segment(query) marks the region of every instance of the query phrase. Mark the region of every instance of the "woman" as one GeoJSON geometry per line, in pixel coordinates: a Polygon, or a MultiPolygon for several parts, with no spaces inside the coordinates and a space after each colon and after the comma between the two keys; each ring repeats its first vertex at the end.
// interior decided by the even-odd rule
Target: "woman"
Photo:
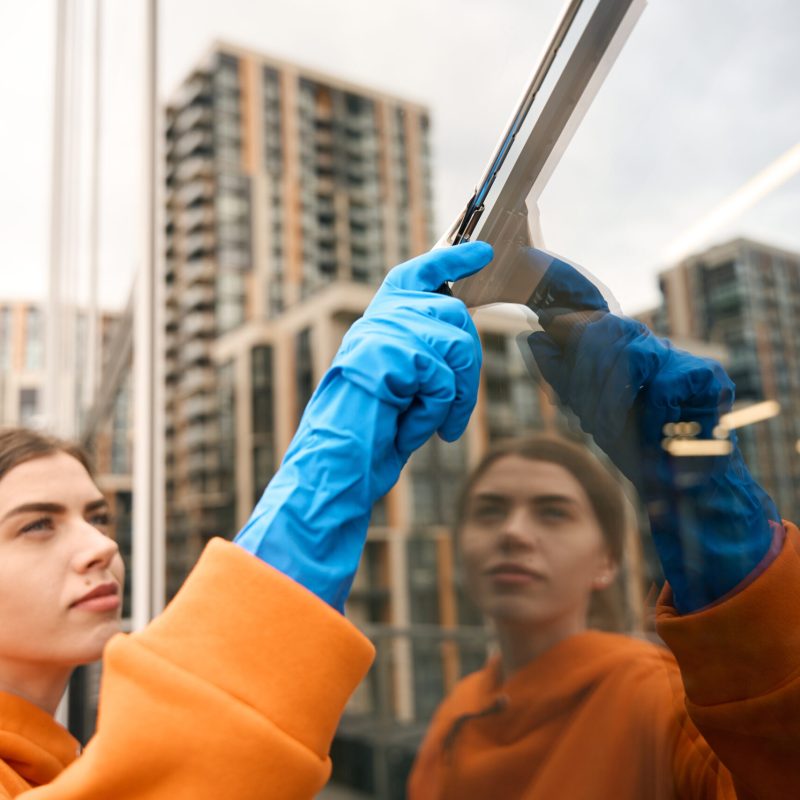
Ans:
{"type": "Polygon", "coordinates": [[[69,443],[21,429],[0,433],[0,798],[28,797],[26,790],[40,786],[31,798],[125,797],[248,797],[275,769],[275,758],[284,758],[274,796],[313,796],[314,788],[326,780],[326,748],[344,703],[370,663],[371,647],[340,615],[296,584],[231,543],[216,540],[210,545],[173,605],[143,633],[108,641],[118,632],[124,569],[116,544],[107,535],[108,505],[92,479],[84,453],[69,443]],[[100,658],[106,648],[99,734],[79,760],[79,743],[52,718],[74,667],[100,658]],[[318,674],[319,646],[325,649],[327,670],[336,681],[319,692],[308,676],[300,693],[287,676],[286,662],[307,675],[318,674]],[[283,619],[302,619],[316,641],[298,644],[283,619]],[[281,692],[289,692],[292,708],[285,707],[281,692]],[[277,640],[285,651],[285,660],[275,653],[277,640]]]}
{"type": "Polygon", "coordinates": [[[330,776],[329,748],[341,710],[372,662],[373,648],[339,613],[355,573],[373,503],[392,486],[410,453],[436,432],[449,440],[461,435],[476,399],[480,360],[479,338],[462,302],[434,292],[443,282],[470,274],[489,262],[491,247],[475,243],[426,254],[392,270],[362,318],[354,325],[308,406],[285,459],[235,543],[213,539],[170,606],[141,633],[117,637],[123,570],[116,545],[106,536],[107,508],[80,450],[64,442],[26,430],[0,431],[0,799],[71,800],[106,797],[118,800],[217,800],[221,798],[313,798],[330,776]],[[52,717],[72,669],[103,654],[104,665],[97,733],[78,759],[78,744],[52,717]]]}

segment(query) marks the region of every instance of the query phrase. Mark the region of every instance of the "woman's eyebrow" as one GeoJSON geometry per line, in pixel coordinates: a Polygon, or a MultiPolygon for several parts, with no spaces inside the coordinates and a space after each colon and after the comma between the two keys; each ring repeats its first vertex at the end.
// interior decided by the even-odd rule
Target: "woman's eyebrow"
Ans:
{"type": "Polygon", "coordinates": [[[109,507],[108,501],[104,498],[100,498],[86,504],[84,508],[84,513],[89,513],[96,510],[109,507]]]}
{"type": "Polygon", "coordinates": [[[37,502],[20,505],[6,513],[0,522],[3,522],[13,516],[27,513],[36,512],[51,513],[56,514],[63,513],[67,510],[63,505],[52,503],[38,503],[37,502]]]}
{"type": "Polygon", "coordinates": [[[573,505],[578,504],[577,500],[572,496],[553,493],[549,494],[537,495],[531,498],[535,503],[559,503],[573,505]]]}
{"type": "Polygon", "coordinates": [[[472,497],[473,501],[479,500],[480,501],[489,501],[502,502],[508,500],[508,496],[499,492],[485,491],[477,492],[472,497]]]}

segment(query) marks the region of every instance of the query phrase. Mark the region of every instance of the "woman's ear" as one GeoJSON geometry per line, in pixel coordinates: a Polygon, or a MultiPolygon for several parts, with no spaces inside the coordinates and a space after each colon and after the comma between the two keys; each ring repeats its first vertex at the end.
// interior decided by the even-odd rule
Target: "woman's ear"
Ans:
{"type": "Polygon", "coordinates": [[[619,566],[611,557],[609,553],[604,553],[600,566],[592,582],[591,587],[594,591],[602,591],[611,585],[617,577],[619,570],[619,566]]]}

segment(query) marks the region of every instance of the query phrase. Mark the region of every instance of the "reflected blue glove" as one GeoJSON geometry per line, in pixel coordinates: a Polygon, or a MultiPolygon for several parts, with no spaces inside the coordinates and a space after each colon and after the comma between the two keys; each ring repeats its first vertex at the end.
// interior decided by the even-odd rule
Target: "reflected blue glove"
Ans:
{"type": "Polygon", "coordinates": [[[662,447],[666,423],[693,422],[699,424],[699,439],[711,439],[722,414],[730,410],[734,397],[734,385],[718,363],[675,349],[668,341],[657,338],[641,323],[609,313],[605,300],[587,278],[564,261],[553,261],[531,303],[545,331],[531,334],[527,341],[544,378],[580,420],[582,426],[638,489],[646,505],[656,548],[674,595],[675,607],[683,614],[711,604],[742,581],[761,561],[773,541],[770,521],[781,523],[773,502],[748,472],[733,433],[731,454],[726,456],[672,457],[662,447]]]}
{"type": "Polygon", "coordinates": [[[465,305],[460,300],[433,292],[438,286],[474,273],[492,260],[492,247],[479,241],[428,253],[392,269],[362,317],[351,327],[330,367],[312,397],[282,463],[235,542],[300,583],[341,611],[360,560],[373,504],[393,486],[410,454],[435,433],[450,442],[463,433],[476,401],[481,361],[480,340],[465,305]]]}

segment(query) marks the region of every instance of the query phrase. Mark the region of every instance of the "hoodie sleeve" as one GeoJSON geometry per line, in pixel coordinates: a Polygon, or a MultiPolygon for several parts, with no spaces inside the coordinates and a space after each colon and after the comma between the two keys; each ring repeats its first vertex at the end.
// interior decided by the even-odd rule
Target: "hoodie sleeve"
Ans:
{"type": "Polygon", "coordinates": [[[800,605],[797,594],[800,583],[800,532],[792,523],[785,523],[786,536],[779,554],[755,580],[720,603],[691,614],[681,615],[673,608],[670,589],[666,586],[657,611],[658,631],[675,655],[681,670],[686,693],[686,706],[690,717],[718,757],[733,775],[739,797],[777,800],[795,796],[800,785],[800,605]]]}
{"type": "Polygon", "coordinates": [[[82,756],[50,784],[23,794],[24,800],[80,800],[112,797],[116,800],[217,800],[221,798],[311,798],[323,787],[330,774],[329,748],[343,707],[371,664],[375,650],[345,618],[295,582],[230,542],[215,540],[210,543],[186,583],[164,613],[138,634],[114,637],[106,649],[97,732],[82,756]]]}

